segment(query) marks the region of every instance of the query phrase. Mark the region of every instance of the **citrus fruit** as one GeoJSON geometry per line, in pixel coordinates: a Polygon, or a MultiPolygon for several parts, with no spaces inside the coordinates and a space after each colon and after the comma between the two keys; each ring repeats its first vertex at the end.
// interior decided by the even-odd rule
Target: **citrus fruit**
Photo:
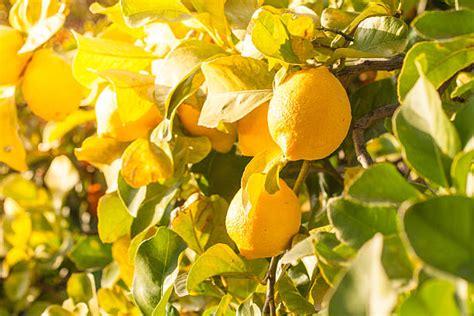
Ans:
{"type": "Polygon", "coordinates": [[[245,156],[254,156],[258,153],[272,147],[277,146],[273,140],[269,133],[267,117],[268,113],[269,103],[267,102],[259,106],[243,118],[239,120],[237,124],[238,144],[241,154],[245,156]]]}
{"type": "Polygon", "coordinates": [[[156,106],[152,106],[142,117],[135,121],[123,123],[120,117],[115,93],[111,87],[107,86],[101,93],[97,99],[95,108],[97,125],[97,132],[99,136],[113,138],[119,141],[130,141],[142,137],[146,137],[149,131],[153,128],[157,126],[162,119],[160,112],[156,106]]]}
{"type": "Polygon", "coordinates": [[[15,83],[18,79],[23,71],[24,68],[31,55],[30,53],[20,54],[17,53],[24,43],[21,33],[11,27],[0,25],[0,75],[0,85],[11,84],[15,83]]]}
{"type": "Polygon", "coordinates": [[[212,145],[213,149],[219,152],[224,153],[228,152],[232,147],[236,136],[235,131],[232,130],[228,133],[222,132],[217,129],[213,128],[208,128],[203,126],[199,126],[198,123],[200,112],[192,106],[187,104],[182,103],[178,108],[176,113],[184,127],[191,135],[196,136],[204,136],[208,137],[212,145]]]}
{"type": "Polygon", "coordinates": [[[314,160],[326,157],[338,148],[344,139],[348,132],[351,120],[351,110],[349,100],[344,88],[337,78],[325,67],[319,67],[299,71],[289,75],[275,90],[269,106],[268,117],[268,123],[270,134],[289,160],[314,160]]]}
{"type": "Polygon", "coordinates": [[[264,188],[265,176],[261,174],[253,174],[249,180],[248,188],[250,188],[249,195],[255,197],[251,199],[253,204],[249,210],[245,209],[242,202],[242,189],[240,189],[234,197],[229,207],[226,219],[226,227],[229,235],[237,245],[242,255],[248,259],[263,258],[277,255],[286,249],[290,245],[291,239],[299,230],[301,215],[300,207],[297,196],[287,185],[284,181],[280,179],[280,190],[273,194],[266,192],[264,188]]]}
{"type": "Polygon", "coordinates": [[[25,72],[22,87],[23,96],[33,113],[46,120],[61,120],[78,109],[82,96],[83,91],[81,85],[73,78],[71,65],[64,59],[60,55],[49,49],[40,49],[34,53],[31,61],[28,65],[25,72]]]}

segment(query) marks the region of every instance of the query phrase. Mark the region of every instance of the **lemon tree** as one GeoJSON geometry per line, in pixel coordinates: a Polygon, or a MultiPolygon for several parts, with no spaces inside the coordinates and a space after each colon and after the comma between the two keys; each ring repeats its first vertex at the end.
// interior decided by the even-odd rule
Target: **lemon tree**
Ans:
{"type": "Polygon", "coordinates": [[[0,5],[0,316],[7,315],[243,315],[414,316],[423,315],[474,315],[474,4],[468,0],[208,0],[119,1],[5,0],[0,5]]]}

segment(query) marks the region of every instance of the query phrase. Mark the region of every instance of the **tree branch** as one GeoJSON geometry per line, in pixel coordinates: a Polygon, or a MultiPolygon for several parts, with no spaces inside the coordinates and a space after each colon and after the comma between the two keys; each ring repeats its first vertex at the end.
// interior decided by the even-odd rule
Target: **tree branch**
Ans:
{"type": "MultiPolygon", "coordinates": [[[[276,270],[277,272],[278,263],[281,255],[272,257],[269,267],[262,283],[267,284],[267,291],[265,301],[263,308],[263,315],[268,315],[272,316],[276,315],[275,298],[276,270]]],[[[310,169],[311,163],[310,161],[304,160],[292,190],[295,192],[296,196],[297,195],[305,181],[310,169]]]]}
{"type": "Polygon", "coordinates": [[[367,60],[361,63],[344,67],[339,69],[334,70],[334,74],[339,77],[348,75],[359,74],[366,71],[373,70],[381,70],[390,71],[401,68],[403,63],[404,55],[398,55],[390,59],[382,60],[367,60]]]}
{"type": "Polygon", "coordinates": [[[381,119],[391,116],[399,106],[399,103],[395,103],[378,108],[371,112],[365,115],[355,122],[353,127],[352,138],[354,143],[357,159],[365,169],[366,168],[371,165],[373,161],[366,149],[366,144],[364,134],[365,130],[369,127],[375,122],[381,119]]]}
{"type": "Polygon", "coordinates": [[[318,27],[317,30],[329,32],[340,35],[341,36],[348,41],[354,41],[354,38],[348,34],[336,29],[323,27],[318,27]]]}

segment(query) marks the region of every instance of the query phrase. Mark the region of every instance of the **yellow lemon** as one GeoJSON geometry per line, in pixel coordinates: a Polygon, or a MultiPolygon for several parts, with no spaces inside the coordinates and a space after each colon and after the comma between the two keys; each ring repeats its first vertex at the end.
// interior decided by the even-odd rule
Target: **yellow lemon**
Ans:
{"type": "Polygon", "coordinates": [[[241,153],[245,156],[254,156],[260,152],[277,146],[273,140],[269,133],[267,116],[268,114],[269,103],[267,102],[259,106],[243,118],[239,120],[237,124],[238,144],[241,153]]]}
{"type": "Polygon", "coordinates": [[[40,49],[34,53],[33,57],[26,69],[22,85],[23,96],[33,113],[46,120],[61,120],[78,109],[82,96],[83,91],[81,85],[73,78],[71,65],[64,59],[60,55],[49,49],[40,49]]]}
{"type": "Polygon", "coordinates": [[[349,100],[344,88],[337,78],[325,67],[319,67],[299,71],[289,75],[275,90],[269,106],[268,119],[269,130],[272,137],[280,147],[289,160],[314,160],[326,157],[338,148],[348,133],[351,121],[351,110],[349,100]]]}
{"type": "Polygon", "coordinates": [[[0,25],[0,85],[12,84],[16,82],[22,73],[31,55],[30,53],[20,54],[17,53],[24,43],[21,33],[11,27],[0,25]]]}
{"type": "Polygon", "coordinates": [[[277,255],[287,249],[290,244],[292,238],[299,230],[301,218],[301,211],[297,196],[287,185],[283,180],[280,180],[280,190],[273,194],[266,192],[264,188],[265,176],[260,174],[255,174],[250,178],[248,188],[262,188],[248,194],[254,196],[250,210],[245,210],[242,201],[242,188],[234,197],[229,207],[226,219],[226,227],[229,235],[237,245],[242,255],[249,259],[262,258],[269,257],[277,255]]]}
{"type": "Polygon", "coordinates": [[[109,86],[102,91],[97,100],[95,108],[97,124],[97,132],[100,137],[109,137],[124,142],[147,136],[148,132],[153,128],[157,126],[162,119],[160,112],[156,106],[152,106],[142,117],[135,121],[124,123],[121,121],[118,111],[118,107],[115,93],[112,88],[109,86]]]}
{"type": "Polygon", "coordinates": [[[236,137],[235,131],[231,131],[228,133],[222,132],[214,128],[208,128],[203,126],[199,126],[198,123],[200,112],[192,106],[187,104],[181,104],[178,108],[176,113],[184,127],[191,135],[196,136],[204,136],[208,137],[212,145],[213,149],[219,152],[225,153],[229,151],[232,147],[236,137]]]}

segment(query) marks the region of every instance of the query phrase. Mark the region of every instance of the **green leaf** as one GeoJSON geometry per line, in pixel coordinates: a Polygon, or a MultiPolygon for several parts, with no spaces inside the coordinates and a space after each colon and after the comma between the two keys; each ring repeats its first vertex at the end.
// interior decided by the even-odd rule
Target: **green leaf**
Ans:
{"type": "Polygon", "coordinates": [[[159,227],[155,235],[151,238],[141,243],[138,249],[135,259],[135,269],[132,290],[135,301],[145,315],[151,315],[156,307],[160,302],[165,293],[172,285],[176,278],[178,271],[178,261],[180,253],[186,249],[186,244],[177,234],[165,227],[159,227]]]}
{"type": "Polygon", "coordinates": [[[236,313],[236,316],[261,316],[261,312],[257,304],[254,303],[250,300],[248,300],[238,306],[236,313]]]}
{"type": "Polygon", "coordinates": [[[400,306],[400,316],[444,316],[448,315],[453,316],[461,316],[462,314],[457,305],[456,293],[456,289],[453,283],[447,280],[438,280],[429,280],[422,284],[420,288],[406,299],[400,306]]]}
{"type": "Polygon", "coordinates": [[[180,0],[161,0],[156,2],[152,1],[152,2],[145,0],[121,0],[120,2],[125,20],[130,27],[137,27],[156,21],[174,22],[189,19],[191,14],[186,7],[182,4],[180,0]]]}
{"type": "Polygon", "coordinates": [[[427,264],[435,268],[472,282],[474,282],[474,243],[472,242],[474,234],[474,199],[461,196],[441,196],[417,203],[409,207],[404,213],[403,220],[404,228],[407,237],[411,245],[417,256],[427,264]]]}
{"type": "Polygon", "coordinates": [[[321,25],[326,28],[342,30],[349,26],[349,25],[355,18],[358,14],[356,12],[348,11],[344,11],[339,9],[333,8],[327,8],[322,11],[321,17],[321,25]]]}
{"type": "Polygon", "coordinates": [[[397,102],[396,85],[396,81],[392,78],[387,78],[367,84],[361,87],[349,96],[352,110],[352,119],[355,121],[363,116],[379,107],[389,104],[393,104],[397,102]]]}
{"type": "MultiPolygon", "coordinates": [[[[199,285],[207,279],[217,275],[248,277],[246,278],[254,277],[251,269],[246,264],[247,261],[238,256],[230,247],[224,244],[216,244],[205,251],[202,255],[197,258],[188,274],[187,283],[187,289],[190,294],[197,294],[200,290],[199,285]]],[[[259,262],[263,260],[254,260],[251,262],[259,262]]]]}
{"type": "Polygon", "coordinates": [[[332,225],[336,230],[337,238],[347,243],[352,247],[359,248],[376,234],[381,233],[387,236],[397,234],[396,208],[389,206],[366,204],[359,202],[340,198],[330,201],[328,212],[329,219],[332,225]]]}
{"type": "Polygon", "coordinates": [[[67,284],[67,293],[70,298],[72,298],[75,304],[82,302],[88,304],[90,300],[94,299],[96,295],[95,292],[96,288],[94,279],[92,274],[83,272],[84,273],[73,273],[69,278],[67,284]]]}
{"type": "Polygon", "coordinates": [[[452,11],[426,11],[422,14],[418,16],[413,20],[412,25],[417,34],[425,38],[432,39],[445,39],[474,33],[474,10],[454,10],[452,11]]]}
{"type": "Polygon", "coordinates": [[[233,244],[225,229],[225,221],[228,205],[224,199],[216,195],[212,196],[208,198],[197,193],[189,197],[185,204],[180,207],[174,212],[171,224],[171,228],[183,238],[190,248],[200,254],[215,244],[220,243],[224,243],[232,246],[233,244]]]}
{"type": "Polygon", "coordinates": [[[286,63],[295,64],[299,64],[304,63],[294,51],[291,39],[286,26],[282,20],[279,11],[270,7],[264,7],[257,10],[252,20],[253,26],[251,34],[252,43],[260,52],[269,57],[275,58],[286,63]]]}
{"type": "MultiPolygon", "coordinates": [[[[391,57],[404,51],[408,43],[408,27],[403,21],[397,18],[388,16],[378,16],[374,17],[370,17],[362,21],[358,26],[354,34],[354,42],[348,49],[356,50],[360,52],[365,52],[367,57],[391,57]]],[[[345,48],[340,48],[335,52],[344,55],[345,48]]]]}
{"type": "Polygon", "coordinates": [[[273,73],[268,70],[268,66],[265,62],[255,59],[238,55],[235,55],[216,59],[202,64],[202,70],[206,80],[206,84],[208,88],[208,95],[202,109],[199,120],[199,124],[210,128],[217,127],[220,122],[234,122],[242,118],[264,102],[269,100],[272,94],[273,73]]]}
{"type": "Polygon", "coordinates": [[[85,86],[92,88],[94,84],[99,78],[99,73],[112,69],[117,70],[124,70],[136,72],[150,68],[152,60],[156,58],[155,56],[141,48],[126,42],[106,39],[86,37],[74,32],[78,46],[78,50],[75,56],[73,64],[73,74],[76,80],[85,86]]]}
{"type": "Polygon", "coordinates": [[[174,206],[173,202],[178,192],[178,184],[170,185],[172,186],[158,184],[154,184],[153,194],[141,203],[138,209],[136,217],[133,221],[131,228],[131,234],[132,238],[145,231],[151,227],[159,223],[163,216],[171,210],[174,206]]]}
{"type": "Polygon", "coordinates": [[[3,291],[8,299],[13,302],[17,302],[25,298],[29,291],[33,276],[30,265],[26,262],[20,262],[12,267],[7,278],[3,282],[3,291]]]}
{"type": "Polygon", "coordinates": [[[147,190],[147,187],[143,186],[144,187],[135,188],[131,186],[126,182],[121,173],[119,173],[117,180],[117,192],[118,196],[126,208],[127,211],[131,216],[136,217],[138,209],[145,198],[147,190]]]}
{"type": "Polygon", "coordinates": [[[290,312],[295,313],[298,315],[310,314],[314,314],[315,310],[314,306],[305,299],[301,294],[293,283],[291,279],[286,275],[281,276],[276,286],[278,291],[278,293],[284,304],[290,312]]]}
{"type": "Polygon", "coordinates": [[[335,288],[330,295],[328,306],[328,316],[335,316],[346,315],[361,316],[369,315],[386,316],[391,315],[392,308],[395,305],[397,296],[390,283],[385,273],[380,259],[382,254],[383,240],[382,235],[377,235],[364,245],[359,252],[357,256],[341,277],[335,288]]]}
{"type": "Polygon", "coordinates": [[[116,192],[112,193],[105,194],[99,201],[98,208],[98,231],[100,239],[105,243],[113,243],[121,237],[129,233],[133,218],[129,213],[116,192]]]}
{"type": "Polygon", "coordinates": [[[465,194],[469,191],[467,187],[468,181],[468,177],[471,172],[471,167],[474,162],[474,149],[467,152],[461,152],[457,155],[455,157],[452,164],[451,169],[451,176],[453,184],[459,194],[465,194]]]}
{"type": "Polygon", "coordinates": [[[104,267],[112,261],[111,246],[103,244],[100,240],[98,236],[89,236],[80,238],[71,250],[69,257],[80,270],[94,269],[100,269],[104,267]]]}
{"type": "Polygon", "coordinates": [[[346,189],[348,195],[356,199],[367,202],[388,202],[390,203],[399,204],[407,200],[420,197],[419,191],[409,184],[403,176],[398,171],[395,166],[389,163],[380,163],[372,166],[362,172],[354,179],[353,179],[346,189]]]}
{"type": "Polygon", "coordinates": [[[448,187],[450,183],[450,171],[451,162],[454,157],[461,149],[459,137],[454,126],[449,120],[442,108],[441,101],[437,92],[434,87],[427,78],[421,77],[407,96],[402,106],[398,109],[393,118],[394,131],[402,146],[404,157],[411,167],[419,174],[432,182],[444,187],[448,187]]]}
{"type": "Polygon", "coordinates": [[[460,38],[452,41],[436,42],[423,42],[415,44],[408,52],[405,58],[398,81],[398,92],[399,98],[402,102],[409,92],[419,79],[419,72],[416,65],[417,62],[421,64],[423,72],[436,89],[440,87],[443,83],[454,75],[459,71],[468,66],[474,62],[474,50],[471,48],[474,44],[474,38],[460,38]]]}
{"type": "Polygon", "coordinates": [[[474,149],[474,124],[471,123],[474,121],[474,97],[471,97],[466,101],[464,106],[461,110],[457,112],[454,122],[454,124],[459,134],[460,140],[465,151],[469,150],[474,149]]]}

